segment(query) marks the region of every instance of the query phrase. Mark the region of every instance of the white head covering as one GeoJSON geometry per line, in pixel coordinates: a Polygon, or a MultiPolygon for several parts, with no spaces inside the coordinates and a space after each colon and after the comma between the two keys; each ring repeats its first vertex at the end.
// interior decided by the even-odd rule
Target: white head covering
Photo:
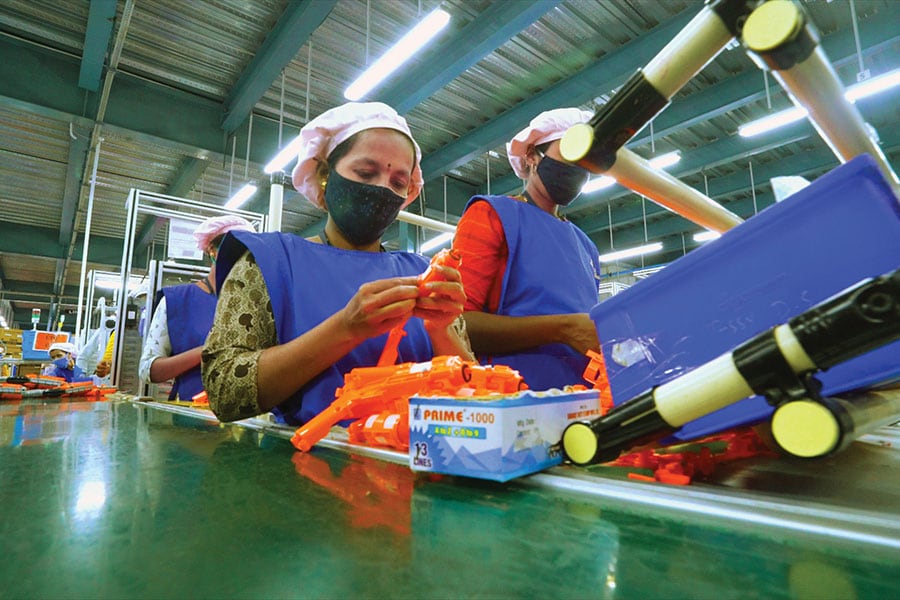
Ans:
{"type": "Polygon", "coordinates": [[[243,218],[235,215],[224,215],[222,216],[212,217],[202,222],[194,231],[193,235],[197,243],[198,248],[203,252],[208,251],[212,240],[221,235],[233,230],[255,232],[255,230],[250,222],[243,218]]]}
{"type": "Polygon", "coordinates": [[[510,163],[514,171],[519,178],[525,180],[528,176],[527,164],[525,158],[531,147],[561,139],[567,130],[574,125],[587,122],[592,118],[593,114],[588,111],[575,108],[561,108],[543,112],[530,121],[530,125],[518,133],[507,145],[507,152],[510,163]]]}
{"type": "Polygon", "coordinates": [[[324,193],[316,173],[319,161],[324,161],[338,145],[360,131],[376,128],[384,128],[396,130],[406,135],[412,142],[415,152],[415,163],[411,174],[410,187],[405,206],[412,202],[418,195],[424,182],[420,166],[421,160],[421,150],[413,138],[405,119],[389,106],[379,102],[356,103],[350,102],[326,111],[305,125],[299,133],[302,143],[298,158],[298,162],[292,173],[293,186],[312,203],[324,209],[324,193]]]}
{"type": "Polygon", "coordinates": [[[66,342],[55,342],[50,345],[48,352],[55,350],[60,350],[68,354],[74,355],[76,350],[74,344],[66,342]]]}

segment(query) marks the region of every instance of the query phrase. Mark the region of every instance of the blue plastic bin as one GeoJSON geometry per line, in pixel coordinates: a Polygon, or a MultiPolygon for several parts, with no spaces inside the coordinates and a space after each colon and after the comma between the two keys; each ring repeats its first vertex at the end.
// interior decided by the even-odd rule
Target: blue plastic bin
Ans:
{"type": "MultiPolygon", "coordinates": [[[[726,352],[760,332],[783,322],[860,280],[888,272],[900,266],[900,204],[870,157],[863,155],[839,167],[782,202],[772,206],[717,239],[679,259],[644,281],[595,306],[590,313],[599,334],[615,404],[624,402],[655,385],[659,385],[726,352]]],[[[818,374],[826,395],[900,378],[900,342],[895,342],[818,374]]],[[[766,419],[774,410],[759,396],[741,401],[684,425],[674,437],[686,440],[766,419]]]]}

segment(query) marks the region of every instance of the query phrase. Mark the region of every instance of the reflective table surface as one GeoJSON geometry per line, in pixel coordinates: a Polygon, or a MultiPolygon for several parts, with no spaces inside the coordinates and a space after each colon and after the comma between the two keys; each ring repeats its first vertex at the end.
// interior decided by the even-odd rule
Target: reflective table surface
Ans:
{"type": "MultiPolygon", "coordinates": [[[[263,426],[221,425],[211,418],[129,401],[45,404],[25,401],[0,405],[0,598],[471,598],[891,598],[900,596],[900,541],[898,535],[897,471],[861,474],[875,491],[878,477],[889,481],[873,506],[856,506],[853,493],[809,495],[816,467],[800,466],[785,479],[788,489],[774,489],[769,466],[749,465],[723,473],[720,482],[683,488],[626,481],[599,481],[581,470],[561,468],[504,484],[461,478],[418,475],[391,460],[327,448],[300,455],[282,435],[263,426]]],[[[851,465],[879,461],[847,450],[851,465]]],[[[863,486],[862,496],[878,495],[863,486]]]]}

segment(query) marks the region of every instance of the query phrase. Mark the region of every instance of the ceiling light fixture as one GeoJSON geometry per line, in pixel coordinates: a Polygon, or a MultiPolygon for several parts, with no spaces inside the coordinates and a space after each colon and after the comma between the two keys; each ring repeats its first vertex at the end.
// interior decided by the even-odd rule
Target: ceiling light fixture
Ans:
{"type": "Polygon", "coordinates": [[[264,173],[269,174],[283,170],[291,161],[297,158],[303,141],[299,135],[287,145],[264,167],[264,173]]]}
{"type": "Polygon", "coordinates": [[[447,232],[436,236],[424,242],[420,248],[420,252],[423,253],[440,247],[450,242],[455,234],[447,232]]]}
{"type": "Polygon", "coordinates": [[[720,233],[713,231],[704,231],[693,235],[693,240],[696,242],[704,242],[713,240],[722,237],[720,233]]]}
{"type": "Polygon", "coordinates": [[[632,248],[615,251],[599,255],[600,262],[612,262],[618,260],[649,254],[662,250],[663,246],[662,242],[656,242],[632,248]]]}
{"type": "MultiPolygon", "coordinates": [[[[739,135],[743,137],[751,137],[765,133],[786,125],[800,120],[807,116],[807,110],[796,106],[772,114],[740,126],[738,130],[739,135]]],[[[854,85],[848,88],[845,93],[845,98],[853,104],[858,100],[893,88],[900,85],[900,69],[896,69],[887,73],[854,85]]]]}
{"type": "Polygon", "coordinates": [[[358,101],[386,78],[436,36],[448,23],[450,19],[450,14],[439,8],[430,13],[397,42],[391,48],[356,79],[344,92],[344,97],[351,101],[358,101]]]}
{"type": "Polygon", "coordinates": [[[223,207],[227,209],[236,209],[244,205],[257,191],[257,186],[251,183],[247,183],[236,192],[227,202],[223,207]]]}

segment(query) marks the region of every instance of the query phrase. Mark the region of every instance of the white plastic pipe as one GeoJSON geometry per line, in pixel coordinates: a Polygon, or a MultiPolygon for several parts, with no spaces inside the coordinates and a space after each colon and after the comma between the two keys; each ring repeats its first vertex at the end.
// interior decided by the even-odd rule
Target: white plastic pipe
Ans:
{"type": "Polygon", "coordinates": [[[604,174],[613,178],[620,184],[651,199],[658,204],[708,229],[721,233],[743,222],[741,218],[707,196],[685,184],[673,176],[650,165],[648,161],[629,150],[623,148],[617,151],[615,164],[604,174]]]}

